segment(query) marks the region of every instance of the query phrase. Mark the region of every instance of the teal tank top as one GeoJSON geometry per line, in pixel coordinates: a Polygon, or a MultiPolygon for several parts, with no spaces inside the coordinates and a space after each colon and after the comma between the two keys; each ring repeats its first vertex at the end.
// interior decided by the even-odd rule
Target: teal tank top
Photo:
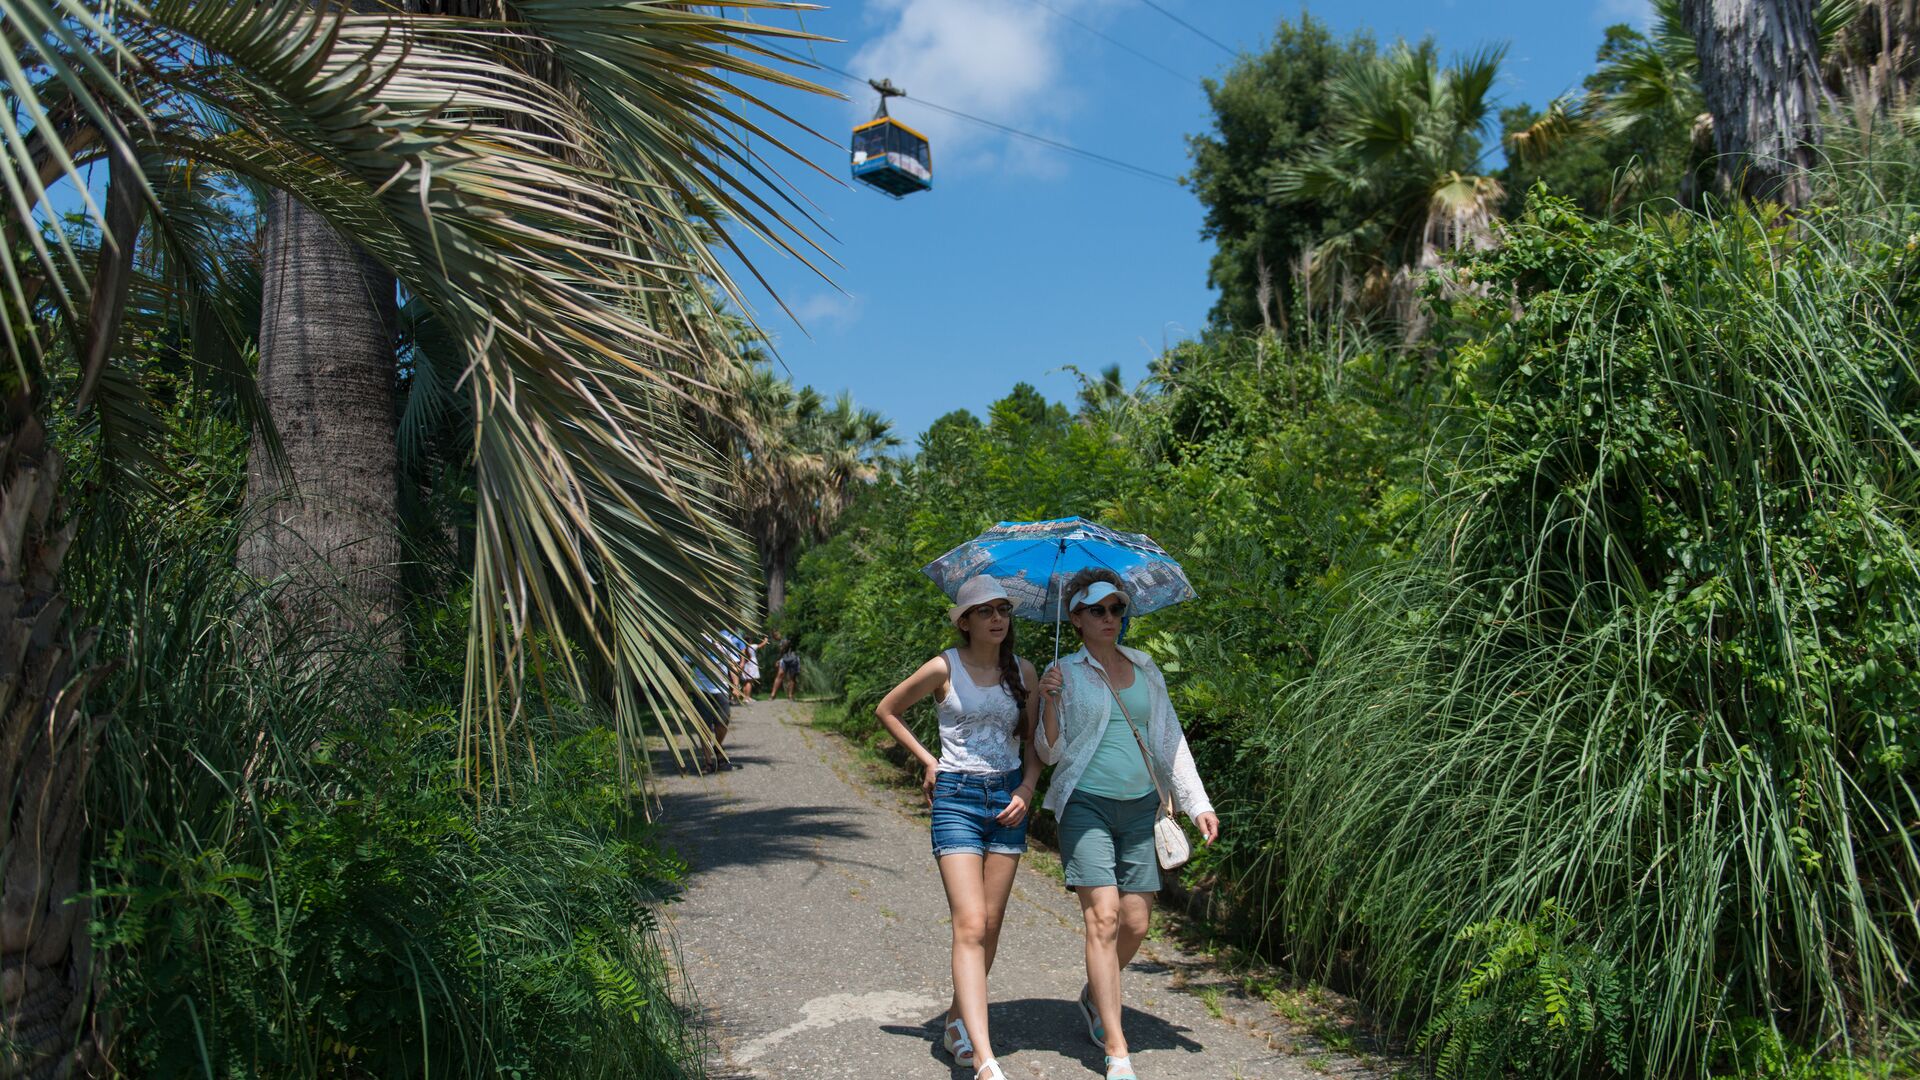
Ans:
{"type": "MultiPolygon", "coordinates": [[[[1111,705],[1109,721],[1101,740],[1075,786],[1075,793],[1083,792],[1115,800],[1133,800],[1155,792],[1155,786],[1139,747],[1119,706],[1111,705]]],[[[1133,684],[1118,693],[1142,738],[1146,737],[1152,701],[1144,673],[1137,672],[1133,684]]]]}

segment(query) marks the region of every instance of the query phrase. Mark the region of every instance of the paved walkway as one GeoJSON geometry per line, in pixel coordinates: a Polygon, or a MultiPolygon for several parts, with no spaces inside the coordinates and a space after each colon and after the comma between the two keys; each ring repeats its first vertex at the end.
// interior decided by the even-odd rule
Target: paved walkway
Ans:
{"type": "MultiPolygon", "coordinates": [[[[950,992],[948,915],[917,796],[869,783],[844,740],[808,726],[808,706],[783,703],[738,708],[728,746],[740,768],[707,777],[678,777],[668,764],[661,786],[668,839],[692,864],[687,897],[667,910],[686,972],[713,1036],[715,1075],[734,1078],[962,1078],[936,1044],[950,992]]],[[[1142,1080],[1231,1080],[1379,1075],[1352,1058],[1297,1050],[1265,1003],[1239,994],[1230,981],[1165,941],[1150,939],[1126,974],[1127,1029],[1142,1080]]],[[[1072,1001],[1084,978],[1078,905],[1034,855],[1023,861],[1004,925],[999,960],[990,980],[992,1033],[1001,1064],[1011,1080],[1099,1077],[1101,1053],[1088,1042],[1072,1001]]]]}

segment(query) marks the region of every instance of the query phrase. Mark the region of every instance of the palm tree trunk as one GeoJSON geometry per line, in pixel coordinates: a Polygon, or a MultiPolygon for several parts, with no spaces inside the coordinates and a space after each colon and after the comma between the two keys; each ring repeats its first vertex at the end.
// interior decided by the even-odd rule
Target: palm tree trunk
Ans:
{"type": "Polygon", "coordinates": [[[1795,208],[1811,195],[1808,174],[1820,136],[1818,117],[1821,88],[1812,0],[1683,0],[1684,19],[1696,42],[1702,92],[1712,117],[1722,185],[1754,198],[1774,200],[1795,208]]]}
{"type": "Polygon", "coordinates": [[[287,194],[276,191],[266,205],[259,385],[286,456],[286,472],[276,467],[263,436],[255,438],[249,461],[248,504],[262,508],[263,520],[241,548],[241,566],[258,577],[285,578],[301,595],[291,602],[311,606],[321,629],[384,624],[399,605],[398,473],[393,328],[396,312],[394,277],[322,217],[287,194]]]}
{"type": "Polygon", "coordinates": [[[98,671],[75,673],[75,658],[87,649],[70,638],[57,574],[73,530],[59,506],[60,463],[24,394],[6,403],[4,435],[0,435],[0,639],[0,783],[5,785],[7,804],[0,831],[0,1075],[36,1079],[84,1073],[95,1044],[83,1034],[88,1020],[91,948],[87,927],[90,910],[81,896],[85,784],[99,745],[100,725],[79,707],[98,671]]]}
{"type": "Polygon", "coordinates": [[[764,552],[762,569],[766,588],[766,614],[770,618],[778,614],[784,607],[786,596],[786,583],[788,564],[792,555],[792,546],[784,544],[764,552]]]}

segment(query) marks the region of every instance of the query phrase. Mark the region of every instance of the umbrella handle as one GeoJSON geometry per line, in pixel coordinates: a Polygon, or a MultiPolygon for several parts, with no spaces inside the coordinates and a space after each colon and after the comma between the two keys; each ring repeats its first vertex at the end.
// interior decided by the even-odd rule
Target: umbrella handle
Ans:
{"type": "MultiPolygon", "coordinates": [[[[1056,615],[1055,620],[1056,628],[1054,652],[1054,664],[1058,663],[1062,630],[1062,611],[1064,600],[1064,590],[1056,594],[1056,615]]],[[[1063,538],[1058,543],[1055,561],[1049,575],[1050,582],[1057,573],[1057,569],[1065,550],[1066,542],[1063,538]]]]}

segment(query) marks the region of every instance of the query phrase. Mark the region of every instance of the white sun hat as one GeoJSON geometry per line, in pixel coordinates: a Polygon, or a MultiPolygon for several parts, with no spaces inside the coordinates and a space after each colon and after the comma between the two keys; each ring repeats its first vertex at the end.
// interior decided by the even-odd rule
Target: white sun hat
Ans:
{"type": "Polygon", "coordinates": [[[1108,596],[1116,595],[1130,602],[1130,598],[1126,592],[1107,581],[1095,581],[1075,595],[1070,604],[1070,609],[1076,610],[1080,607],[1097,603],[1108,596]]]}
{"type": "Polygon", "coordinates": [[[957,627],[960,618],[973,607],[997,599],[1012,600],[998,580],[988,575],[977,575],[964,582],[955,595],[955,603],[949,608],[948,619],[957,627]]]}

